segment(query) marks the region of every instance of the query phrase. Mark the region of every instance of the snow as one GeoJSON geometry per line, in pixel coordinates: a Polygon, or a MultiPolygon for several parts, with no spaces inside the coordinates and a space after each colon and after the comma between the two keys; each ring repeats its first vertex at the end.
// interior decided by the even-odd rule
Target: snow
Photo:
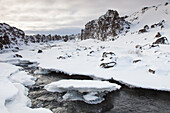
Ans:
{"type": "Polygon", "coordinates": [[[31,75],[27,75],[27,73],[22,71],[18,71],[21,69],[19,67],[6,63],[0,63],[0,70],[1,68],[0,75],[0,91],[1,89],[0,98],[0,113],[24,113],[22,112],[29,113],[52,113],[51,111],[43,108],[35,109],[33,109],[29,108],[31,104],[30,101],[27,96],[28,92],[28,89],[23,86],[32,85],[35,83],[35,78],[30,76],[31,75]]]}
{"type": "Polygon", "coordinates": [[[58,92],[60,93],[65,92],[67,93],[63,95],[63,100],[72,100],[70,101],[80,100],[85,102],[89,104],[96,104],[100,103],[104,100],[103,96],[107,94],[109,92],[117,90],[121,88],[122,87],[118,85],[113,83],[110,83],[106,81],[88,80],[59,80],[61,81],[53,82],[49,84],[44,87],[47,91],[52,92],[58,92]]]}
{"type": "Polygon", "coordinates": [[[10,77],[10,80],[14,83],[20,83],[24,85],[25,86],[30,86],[35,84],[35,82],[36,78],[30,75],[29,75],[24,71],[19,71],[18,73],[14,74],[10,77]]]}
{"type": "Polygon", "coordinates": [[[45,88],[47,91],[54,92],[66,92],[68,90],[76,90],[82,93],[85,92],[98,92],[96,91],[102,92],[107,91],[111,91],[115,90],[120,89],[120,86],[116,84],[107,82],[108,81],[103,81],[87,80],[59,80],[61,81],[53,82],[45,86],[45,88]]]}

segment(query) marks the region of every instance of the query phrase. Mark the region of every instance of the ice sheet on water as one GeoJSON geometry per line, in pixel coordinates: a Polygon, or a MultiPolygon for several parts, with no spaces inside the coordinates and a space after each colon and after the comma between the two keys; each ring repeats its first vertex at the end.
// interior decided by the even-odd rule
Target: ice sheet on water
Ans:
{"type": "Polygon", "coordinates": [[[121,86],[117,85],[118,84],[110,83],[105,81],[89,80],[59,80],[61,81],[53,82],[45,86],[45,89],[48,91],[53,92],[57,92],[61,93],[62,92],[66,92],[65,96],[64,94],[63,96],[63,100],[80,100],[90,104],[96,104],[100,103],[104,100],[103,96],[107,94],[107,93],[115,90],[120,89],[121,86]]]}

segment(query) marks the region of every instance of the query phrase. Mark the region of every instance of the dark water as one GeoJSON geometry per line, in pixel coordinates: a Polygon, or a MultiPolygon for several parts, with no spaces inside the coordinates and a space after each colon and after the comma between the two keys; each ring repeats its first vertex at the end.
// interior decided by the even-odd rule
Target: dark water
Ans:
{"type": "MultiPolygon", "coordinates": [[[[91,105],[81,101],[62,101],[61,97],[65,94],[64,93],[60,93],[54,92],[56,93],[47,92],[47,91],[43,89],[46,84],[63,79],[80,79],[91,80],[93,79],[87,76],[80,76],[78,75],[72,76],[62,73],[51,72],[51,73],[44,75],[33,75],[38,78],[35,85],[33,87],[29,87],[29,98],[31,99],[32,103],[32,108],[37,108],[42,107],[47,108],[51,110],[55,113],[170,113],[170,92],[157,91],[151,90],[141,89],[137,88],[133,89],[127,87],[123,85],[121,89],[119,90],[108,93],[105,97],[105,101],[99,104],[95,105],[91,105]]],[[[34,67],[29,69],[26,65],[26,70],[32,73],[33,70],[37,68],[34,67]]]]}
{"type": "MultiPolygon", "coordinates": [[[[43,86],[51,82],[60,80],[64,78],[65,79],[70,79],[70,76],[60,73],[59,74],[55,73],[51,73],[47,75],[35,75],[38,79],[36,85],[32,88],[30,88],[29,97],[31,98],[32,102],[32,107],[35,108],[39,107],[43,107],[51,109],[54,113],[170,113],[170,93],[168,92],[156,91],[152,90],[138,89],[132,89],[125,86],[123,86],[120,90],[111,92],[105,96],[105,101],[99,104],[95,105],[91,105],[84,102],[78,101],[62,101],[61,97],[65,94],[64,93],[60,94],[61,93],[50,93],[43,89],[43,86]]],[[[90,78],[86,77],[79,76],[79,79],[88,79],[90,78]]],[[[76,78],[78,79],[78,74],[76,78]]]]}

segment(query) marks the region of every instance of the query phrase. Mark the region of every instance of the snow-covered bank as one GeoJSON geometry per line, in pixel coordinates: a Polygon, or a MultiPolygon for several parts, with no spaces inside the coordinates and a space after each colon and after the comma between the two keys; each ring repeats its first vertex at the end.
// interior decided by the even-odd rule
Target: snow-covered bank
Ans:
{"type": "Polygon", "coordinates": [[[28,89],[25,87],[23,86],[32,85],[35,83],[35,78],[29,75],[25,72],[21,71],[19,71],[19,67],[14,66],[10,64],[4,63],[0,63],[0,69],[1,67],[0,76],[0,91],[1,89],[0,98],[0,112],[3,113],[24,113],[22,112],[29,113],[52,113],[51,111],[43,108],[37,109],[33,109],[29,108],[31,105],[30,99],[27,97],[28,93],[28,89]]]}

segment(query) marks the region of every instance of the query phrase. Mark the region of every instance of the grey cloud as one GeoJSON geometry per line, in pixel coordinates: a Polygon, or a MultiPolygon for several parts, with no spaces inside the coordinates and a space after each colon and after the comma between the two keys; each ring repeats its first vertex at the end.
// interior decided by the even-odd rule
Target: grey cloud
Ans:
{"type": "Polygon", "coordinates": [[[70,33],[70,35],[74,33],[79,33],[80,32],[80,28],[72,27],[67,28],[56,29],[50,30],[36,30],[38,31],[34,30],[33,31],[31,30],[27,30],[25,31],[27,35],[28,34],[43,34],[47,35],[50,34],[55,35],[53,34],[64,35],[69,35],[70,33]]]}
{"type": "Polygon", "coordinates": [[[70,31],[74,32],[77,30],[72,30],[69,28],[76,28],[76,29],[85,27],[84,26],[84,24],[93,19],[97,19],[98,17],[102,15],[109,9],[119,10],[118,11],[121,16],[132,13],[136,11],[145,6],[150,6],[159,4],[159,3],[167,1],[168,0],[0,0],[0,15],[1,19],[0,22],[8,22],[17,27],[19,27],[24,30],[28,30],[33,32],[33,30],[37,31],[50,32],[50,30],[55,31],[57,31],[52,29],[56,29],[65,32],[67,31],[69,33],[70,31]]]}

